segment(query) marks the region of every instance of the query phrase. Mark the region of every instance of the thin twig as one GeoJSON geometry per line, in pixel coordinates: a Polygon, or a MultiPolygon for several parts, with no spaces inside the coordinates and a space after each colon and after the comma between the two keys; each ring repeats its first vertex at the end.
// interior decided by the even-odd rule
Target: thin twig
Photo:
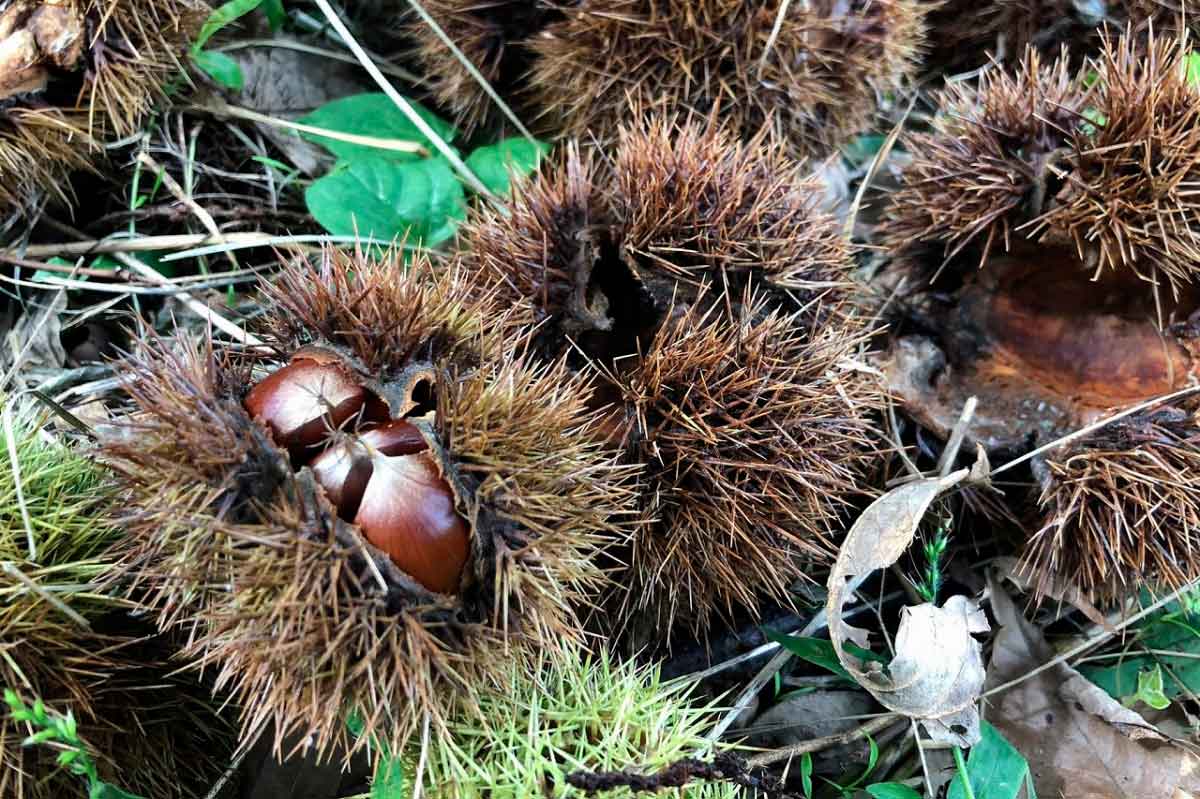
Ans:
{"type": "Polygon", "coordinates": [[[21,515],[27,538],[28,560],[35,563],[37,559],[37,550],[36,541],[26,500],[23,491],[23,483],[16,444],[16,439],[12,422],[12,409],[16,400],[11,400],[5,404],[2,414],[7,449],[10,460],[10,467],[13,477],[17,504],[21,515]]]}
{"type": "Polygon", "coordinates": [[[38,259],[56,256],[63,257],[163,250],[179,250],[188,248],[205,247],[205,251],[191,251],[164,256],[159,260],[168,261],[205,254],[249,247],[270,247],[303,244],[367,244],[390,245],[387,241],[357,236],[310,235],[276,236],[259,232],[224,233],[222,242],[207,234],[181,234],[130,238],[123,236],[100,239],[38,244],[31,244],[24,247],[0,250],[0,256],[38,259]]]}
{"type": "Polygon", "coordinates": [[[901,718],[897,713],[886,713],[856,728],[839,734],[812,739],[779,749],[761,753],[749,758],[748,764],[753,767],[763,766],[807,753],[818,752],[830,747],[852,742],[875,734],[889,727],[901,718]]]}
{"type": "Polygon", "coordinates": [[[40,586],[26,575],[13,563],[9,561],[5,561],[0,564],[0,569],[20,582],[34,593],[61,612],[74,622],[86,629],[91,629],[88,620],[57,597],[40,586]]]}
{"type": "Polygon", "coordinates": [[[305,124],[260,113],[243,107],[231,105],[218,98],[212,98],[209,104],[198,107],[216,115],[237,118],[273,127],[284,128],[345,142],[383,150],[417,154],[423,156],[429,156],[429,151],[418,142],[396,139],[383,138],[353,134],[305,124]]]}

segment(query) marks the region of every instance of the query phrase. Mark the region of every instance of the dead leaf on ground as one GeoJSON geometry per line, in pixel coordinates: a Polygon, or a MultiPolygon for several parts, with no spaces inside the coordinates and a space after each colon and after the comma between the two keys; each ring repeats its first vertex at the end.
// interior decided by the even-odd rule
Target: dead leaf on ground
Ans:
{"type": "Polygon", "coordinates": [[[4,350],[0,357],[0,372],[7,372],[16,364],[18,370],[34,367],[61,369],[66,361],[66,353],[61,340],[62,316],[67,306],[67,291],[54,290],[40,293],[37,302],[29,303],[25,314],[6,335],[4,350]]]}
{"type": "Polygon", "coordinates": [[[869,506],[851,528],[829,577],[827,609],[832,643],[842,665],[885,707],[921,721],[933,739],[966,747],[980,740],[979,717],[976,703],[985,681],[980,644],[972,635],[989,630],[986,617],[974,601],[962,596],[951,597],[941,608],[929,603],[903,609],[895,643],[896,653],[886,671],[877,663],[865,663],[844,650],[846,639],[869,649],[868,631],[848,625],[842,619],[842,609],[849,597],[848,585],[853,578],[893,565],[909,547],[927,510],[937,498],[966,479],[970,473],[965,468],[947,476],[917,480],[894,489],[869,506]]]}
{"type": "MultiPolygon", "coordinates": [[[[989,699],[987,718],[1028,760],[1039,796],[1067,799],[1188,799],[1200,791],[1200,762],[1193,755],[1169,743],[1138,713],[1125,708],[1064,663],[1032,676],[989,699]]],[[[994,574],[989,576],[993,610],[999,626],[988,674],[989,689],[1026,675],[1056,655],[1039,630],[1025,618],[994,574]]]]}

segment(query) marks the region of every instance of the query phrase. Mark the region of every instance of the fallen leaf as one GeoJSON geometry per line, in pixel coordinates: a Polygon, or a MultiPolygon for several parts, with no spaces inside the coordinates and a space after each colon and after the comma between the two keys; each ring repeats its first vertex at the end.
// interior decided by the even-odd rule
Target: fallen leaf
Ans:
{"type": "Polygon", "coordinates": [[[883,706],[921,721],[933,739],[966,747],[979,740],[979,718],[976,703],[984,682],[981,648],[973,634],[988,631],[987,619],[974,602],[962,596],[951,597],[941,608],[929,603],[903,609],[896,640],[896,656],[885,669],[878,663],[861,660],[846,650],[846,640],[868,649],[868,632],[844,623],[841,613],[849,595],[848,584],[857,578],[894,564],[910,545],[927,510],[938,497],[967,478],[970,471],[963,469],[947,476],[917,480],[893,489],[867,508],[852,527],[831,572],[828,584],[827,614],[830,621],[830,637],[841,664],[883,706]]]}
{"type": "Polygon", "coordinates": [[[1133,740],[1130,727],[1136,727],[1139,735],[1154,729],[1138,714],[1123,707],[1098,688],[1093,692],[1074,680],[1084,678],[1064,663],[1031,675],[1033,671],[1056,655],[1039,630],[1024,617],[994,574],[989,574],[993,612],[999,628],[993,647],[987,685],[991,688],[1027,676],[1014,686],[990,698],[988,720],[1028,759],[1038,796],[1066,799],[1185,799],[1200,790],[1199,760],[1181,748],[1160,741],[1133,740]]]}
{"type": "MultiPolygon", "coordinates": [[[[1081,612],[1090,621],[1108,631],[1112,631],[1111,624],[1074,584],[1064,580],[1055,578],[1044,581],[1045,585],[1040,586],[1045,597],[1060,602],[1065,602],[1081,612]]],[[[1032,575],[1023,571],[1019,559],[1011,556],[996,558],[991,565],[996,569],[1000,578],[1011,582],[1026,593],[1032,585],[1032,575]]]]}
{"type": "Polygon", "coordinates": [[[3,354],[0,354],[0,371],[6,372],[15,366],[19,370],[35,367],[61,369],[66,361],[66,353],[61,340],[62,316],[67,306],[67,292],[58,289],[41,293],[36,301],[27,304],[25,314],[7,334],[3,354]]]}

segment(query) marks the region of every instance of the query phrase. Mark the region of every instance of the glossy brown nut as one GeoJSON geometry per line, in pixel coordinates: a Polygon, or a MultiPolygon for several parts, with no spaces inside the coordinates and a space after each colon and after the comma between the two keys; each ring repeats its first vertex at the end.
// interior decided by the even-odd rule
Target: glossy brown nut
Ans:
{"type": "Polygon", "coordinates": [[[374,416],[377,403],[358,379],[345,366],[301,357],[282,367],[254,386],[245,398],[245,406],[252,416],[267,425],[278,444],[287,448],[295,458],[324,442],[331,431],[340,428],[362,411],[369,410],[374,416]]]}
{"type": "Polygon", "coordinates": [[[399,419],[366,432],[318,456],[311,464],[315,477],[343,518],[351,519],[362,531],[367,540],[385,553],[404,572],[429,590],[445,594],[456,594],[469,553],[469,527],[455,510],[453,491],[440,474],[426,443],[415,426],[399,419]]]}

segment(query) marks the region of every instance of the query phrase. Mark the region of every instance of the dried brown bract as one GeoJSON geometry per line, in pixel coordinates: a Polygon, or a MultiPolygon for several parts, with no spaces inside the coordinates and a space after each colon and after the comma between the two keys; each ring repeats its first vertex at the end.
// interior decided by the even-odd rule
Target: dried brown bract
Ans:
{"type": "MultiPolygon", "coordinates": [[[[977,89],[951,88],[932,132],[908,138],[914,162],[890,204],[887,238],[895,256],[890,277],[907,281],[892,324],[895,334],[884,364],[890,385],[913,417],[939,435],[947,435],[968,396],[980,399],[969,434],[993,452],[1016,454],[1134,405],[1188,387],[1198,374],[1198,342],[1200,209],[1187,187],[1200,178],[1200,91],[1187,80],[1187,60],[1179,42],[1131,34],[1103,43],[1103,52],[1073,77],[1064,58],[1046,68],[1032,50],[1013,76],[986,73],[977,89]]],[[[1147,486],[1175,470],[1182,476],[1193,437],[1182,434],[1122,450],[1091,442],[1049,462],[1043,491],[1044,521],[1029,557],[1042,573],[1042,582],[1072,577],[1086,593],[1104,594],[1122,567],[1128,581],[1196,573],[1187,550],[1163,533],[1165,516],[1152,520],[1138,508],[1155,494],[1147,486]]],[[[1186,515],[1193,487],[1177,480],[1161,489],[1179,492],[1175,508],[1186,515]]]]}
{"type": "MultiPolygon", "coordinates": [[[[593,554],[621,536],[633,502],[626,469],[595,442],[585,401],[590,387],[561,363],[537,367],[521,354],[526,344],[516,325],[528,319],[521,306],[500,308],[490,290],[466,283],[460,270],[389,257],[377,262],[327,251],[318,265],[292,264],[267,294],[277,310],[262,332],[279,352],[270,356],[151,344],[129,361],[135,407],[125,438],[108,440],[107,451],[129,490],[127,572],[165,627],[182,626],[191,632],[190,655],[216,669],[218,686],[227,686],[242,704],[246,739],[273,725],[278,742],[297,734],[322,753],[347,743],[343,714],[354,709],[365,723],[360,742],[376,738],[399,748],[429,720],[438,736],[446,713],[530,651],[555,648],[580,632],[572,611],[604,581],[593,554]],[[369,542],[313,465],[298,464],[261,419],[251,418],[242,399],[261,370],[314,351],[354,376],[419,438],[454,513],[469,529],[469,555],[455,587],[433,591],[369,542]]],[[[327,453],[358,434],[341,427],[328,433],[327,453]]]]}
{"type": "Polygon", "coordinates": [[[801,315],[772,310],[765,296],[748,289],[736,307],[689,305],[670,315],[643,356],[613,377],[629,420],[623,443],[645,470],[639,525],[633,548],[616,623],[650,627],[654,638],[669,633],[674,624],[704,631],[715,615],[733,616],[735,609],[756,607],[764,596],[787,604],[792,583],[806,574],[806,567],[830,557],[845,512],[863,493],[878,441],[871,418],[882,406],[882,394],[875,379],[847,366],[862,338],[835,325],[809,329],[801,315]]]}
{"type": "Polygon", "coordinates": [[[0,208],[27,209],[41,191],[63,201],[71,199],[66,180],[70,172],[96,162],[103,140],[132,134],[163,94],[162,84],[179,68],[179,59],[186,51],[209,8],[200,0],[14,0],[0,4],[0,208]]]}

